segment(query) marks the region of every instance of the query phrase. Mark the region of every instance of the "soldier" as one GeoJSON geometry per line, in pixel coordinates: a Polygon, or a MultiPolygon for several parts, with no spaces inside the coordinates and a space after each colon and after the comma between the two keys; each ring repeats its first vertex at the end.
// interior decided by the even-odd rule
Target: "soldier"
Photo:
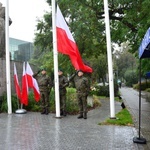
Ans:
{"type": "Polygon", "coordinates": [[[59,78],[59,89],[60,103],[60,115],[66,116],[66,95],[67,91],[66,88],[69,84],[68,80],[63,74],[63,72],[60,68],[58,72],[59,78]]]}
{"type": "Polygon", "coordinates": [[[37,80],[39,87],[40,92],[41,100],[42,111],[41,114],[45,114],[48,115],[49,111],[49,97],[50,91],[52,87],[53,84],[50,77],[48,77],[46,73],[46,69],[41,69],[43,70],[40,70],[32,76],[37,80]],[[41,73],[41,74],[38,73],[42,72],[41,73]]]}
{"type": "Polygon", "coordinates": [[[88,78],[84,76],[84,75],[83,71],[79,70],[78,70],[76,74],[77,75],[73,75],[70,80],[74,79],[75,86],[77,91],[76,90],[77,94],[77,98],[79,107],[79,113],[80,113],[78,117],[77,117],[78,119],[82,118],[87,119],[87,97],[90,90],[90,86],[88,78]]]}

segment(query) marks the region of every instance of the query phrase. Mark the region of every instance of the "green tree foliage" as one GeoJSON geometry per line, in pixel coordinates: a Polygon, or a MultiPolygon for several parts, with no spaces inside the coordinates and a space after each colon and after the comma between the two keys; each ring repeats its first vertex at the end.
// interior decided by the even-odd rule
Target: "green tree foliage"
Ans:
{"type": "MultiPolygon", "coordinates": [[[[126,43],[122,43],[121,46],[122,47],[117,48],[119,49],[115,51],[114,54],[114,65],[115,77],[118,79],[125,79],[125,73],[131,70],[131,71],[136,73],[136,77],[138,72],[136,71],[138,68],[138,63],[137,59],[134,55],[129,52],[129,51],[131,48],[129,44],[129,42],[124,42],[126,43]]],[[[127,78],[126,77],[126,82],[128,82],[127,80],[129,79],[127,78]]]]}
{"type": "MultiPolygon", "coordinates": [[[[81,52],[86,48],[86,44],[90,51],[95,51],[94,50],[95,45],[94,42],[100,46],[105,45],[105,36],[104,13],[104,5],[103,0],[71,0],[73,1],[67,0],[60,0],[62,1],[58,1],[60,7],[65,17],[69,17],[70,18],[68,22],[72,31],[74,32],[74,35],[76,40],[79,45],[81,52]],[[84,44],[83,40],[88,41],[90,42],[84,44]],[[89,45],[91,47],[92,44],[92,48],[90,48],[89,49],[89,45]],[[80,42],[81,40],[82,38],[82,42],[80,42]]],[[[132,52],[136,52],[145,33],[149,26],[150,19],[149,18],[149,13],[150,15],[149,9],[150,5],[149,0],[125,0],[127,1],[121,0],[108,0],[109,8],[109,12],[111,28],[112,41],[119,44],[123,42],[128,40],[131,44],[132,48],[131,50],[132,52]]],[[[50,0],[47,1],[50,2],[50,0]]]]}
{"type": "MultiPolygon", "coordinates": [[[[104,53],[106,56],[106,37],[105,33],[104,12],[104,5],[103,0],[62,0],[57,2],[58,3],[63,15],[65,18],[68,25],[79,48],[82,58],[89,61],[91,57],[97,58],[104,53]]],[[[138,48],[147,29],[148,29],[150,20],[149,15],[150,17],[150,10],[149,12],[150,5],[149,0],[108,0],[111,32],[112,43],[120,44],[128,40],[130,44],[130,52],[135,53],[138,57],[138,48]]],[[[38,20],[37,25],[37,29],[35,41],[35,45],[39,48],[39,53],[41,53],[46,56],[48,52],[52,51],[52,16],[51,12],[48,12],[44,15],[42,20],[38,20]]],[[[68,61],[64,56],[64,60],[65,65],[68,65],[68,61]]],[[[48,56],[44,59],[47,61],[53,60],[48,56]]],[[[51,0],[47,0],[47,4],[51,5],[51,0]]],[[[123,67],[127,68],[126,65],[118,67],[123,69],[123,67]]],[[[71,69],[72,65],[70,64],[69,68],[71,69]]],[[[125,69],[121,74],[125,73],[125,69]]],[[[53,64],[50,61],[49,64],[53,64]]],[[[94,65],[95,69],[95,64],[91,63],[94,65]]],[[[122,57],[125,59],[126,57],[122,57]]],[[[120,60],[123,61],[123,59],[120,60]]]]}
{"type": "Polygon", "coordinates": [[[115,59],[115,61],[117,68],[116,68],[118,72],[118,78],[119,78],[123,77],[124,79],[124,75],[127,70],[136,70],[137,68],[137,62],[135,58],[132,54],[128,52],[123,52],[125,53],[122,53],[119,57],[115,59]]]}
{"type": "Polygon", "coordinates": [[[93,77],[95,80],[96,78],[98,83],[99,81],[100,83],[101,79],[104,84],[106,81],[106,75],[108,71],[107,60],[107,59],[106,55],[99,55],[97,59],[93,58],[91,58],[92,65],[94,70],[93,77]]]}
{"type": "Polygon", "coordinates": [[[142,68],[141,66],[141,72],[142,76],[145,76],[147,72],[150,72],[150,59],[142,59],[141,61],[142,63],[141,64],[142,68]]]}
{"type": "Polygon", "coordinates": [[[124,78],[126,81],[126,85],[131,87],[134,85],[132,84],[136,84],[138,82],[138,78],[137,74],[135,70],[127,70],[125,73],[124,78]]]}

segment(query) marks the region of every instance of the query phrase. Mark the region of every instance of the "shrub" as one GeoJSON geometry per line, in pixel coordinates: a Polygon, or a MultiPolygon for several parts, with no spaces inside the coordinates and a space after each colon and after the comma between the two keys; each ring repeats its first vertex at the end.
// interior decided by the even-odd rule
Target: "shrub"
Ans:
{"type": "MultiPolygon", "coordinates": [[[[91,95],[104,96],[109,97],[109,85],[104,86],[100,86],[96,85],[92,87],[90,94],[91,95]]],[[[118,96],[118,86],[116,82],[114,82],[114,95],[117,96],[118,96]]]]}
{"type": "MultiPolygon", "coordinates": [[[[150,82],[141,82],[141,90],[143,91],[150,88],[150,82]]],[[[140,86],[140,84],[138,83],[136,84],[134,84],[133,88],[139,90],[140,86]]]]}
{"type": "Polygon", "coordinates": [[[150,92],[150,88],[147,88],[146,91],[149,92],[150,92]]]}
{"type": "Polygon", "coordinates": [[[93,96],[93,106],[94,108],[100,106],[101,106],[100,99],[98,96],[94,95],[93,96]]]}
{"type": "MultiPolygon", "coordinates": [[[[78,103],[76,97],[76,89],[74,88],[67,88],[67,93],[66,106],[66,110],[68,114],[72,114],[73,115],[78,113],[79,111],[78,103]]],[[[96,101],[96,98],[93,98],[93,107],[92,107],[88,105],[88,109],[92,109],[98,106],[100,106],[100,101],[98,98],[96,101]]],[[[55,105],[53,105],[54,107],[53,108],[53,112],[55,112],[55,105]]],[[[55,103],[54,98],[52,101],[55,103]]],[[[55,93],[51,94],[54,95],[54,94],[55,93]]],[[[51,109],[52,111],[52,106],[51,109]]]]}
{"type": "MultiPolygon", "coordinates": [[[[66,107],[66,111],[70,114],[77,114],[79,110],[78,103],[76,97],[76,89],[74,88],[67,88],[67,92],[66,107]]],[[[40,102],[36,102],[34,99],[34,96],[32,92],[30,92],[28,98],[29,96],[29,101],[27,106],[24,106],[22,107],[28,111],[32,111],[37,112],[41,111],[40,103],[42,102],[38,101],[40,102]]],[[[50,111],[54,113],[55,113],[55,94],[53,89],[52,88],[50,95],[50,111]]],[[[0,106],[0,112],[7,112],[7,96],[5,92],[2,97],[2,102],[0,106]]],[[[12,95],[12,112],[14,112],[18,109],[20,109],[19,102],[16,96],[17,95],[12,95]]],[[[99,106],[100,104],[99,99],[95,100],[94,101],[93,108],[99,106]]],[[[91,109],[91,106],[88,106],[88,109],[91,109]]]]}
{"type": "Polygon", "coordinates": [[[71,114],[75,114],[78,113],[79,109],[78,107],[78,103],[76,97],[76,89],[74,88],[67,88],[67,94],[66,107],[66,111],[71,114]]]}
{"type": "MultiPolygon", "coordinates": [[[[0,107],[0,112],[7,112],[8,108],[7,103],[7,94],[6,93],[3,93],[2,97],[1,95],[2,100],[1,98],[2,101],[0,107]]],[[[12,105],[12,112],[15,112],[16,109],[18,109],[18,101],[16,95],[12,95],[11,99],[12,105]]]]}
{"type": "Polygon", "coordinates": [[[26,111],[31,111],[35,112],[38,111],[36,112],[40,111],[40,102],[36,102],[34,99],[34,96],[32,92],[30,92],[28,98],[28,105],[23,107],[25,108],[24,109],[28,110],[26,111]]]}
{"type": "Polygon", "coordinates": [[[136,84],[138,81],[138,76],[136,72],[137,71],[132,70],[128,70],[127,72],[126,70],[124,77],[126,81],[126,86],[132,87],[134,85],[132,84],[136,84]]]}

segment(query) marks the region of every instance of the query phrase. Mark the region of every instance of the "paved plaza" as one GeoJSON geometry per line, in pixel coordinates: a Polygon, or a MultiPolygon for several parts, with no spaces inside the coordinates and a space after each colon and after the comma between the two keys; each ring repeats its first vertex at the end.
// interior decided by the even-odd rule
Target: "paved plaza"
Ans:
{"type": "MultiPolygon", "coordinates": [[[[106,119],[110,117],[110,104],[109,100],[100,100],[102,106],[88,112],[88,119],[77,119],[77,115],[68,115],[62,119],[55,118],[55,114],[51,113],[48,115],[42,115],[38,112],[28,112],[25,114],[14,114],[9,115],[5,113],[0,113],[0,133],[1,137],[0,144],[0,150],[148,150],[148,144],[144,145],[134,143],[132,138],[138,136],[138,131],[137,127],[126,126],[104,125],[98,125],[98,123],[102,122],[106,119]]],[[[115,102],[115,113],[119,112],[122,109],[119,102],[115,102]]],[[[124,92],[122,88],[122,93],[124,92]]]]}

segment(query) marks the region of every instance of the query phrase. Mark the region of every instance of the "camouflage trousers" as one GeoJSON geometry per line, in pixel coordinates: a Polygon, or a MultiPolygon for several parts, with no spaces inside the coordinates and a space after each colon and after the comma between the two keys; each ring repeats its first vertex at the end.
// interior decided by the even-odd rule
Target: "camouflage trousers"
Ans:
{"type": "Polygon", "coordinates": [[[87,95],[83,93],[77,93],[77,97],[79,109],[80,114],[85,113],[87,113],[87,95]]]}
{"type": "Polygon", "coordinates": [[[41,99],[41,106],[43,110],[46,109],[50,108],[49,107],[49,93],[46,91],[42,92],[44,91],[40,91],[41,99]]]}
{"type": "Polygon", "coordinates": [[[65,94],[60,94],[60,110],[62,111],[66,111],[66,94],[64,93],[65,94]]]}

